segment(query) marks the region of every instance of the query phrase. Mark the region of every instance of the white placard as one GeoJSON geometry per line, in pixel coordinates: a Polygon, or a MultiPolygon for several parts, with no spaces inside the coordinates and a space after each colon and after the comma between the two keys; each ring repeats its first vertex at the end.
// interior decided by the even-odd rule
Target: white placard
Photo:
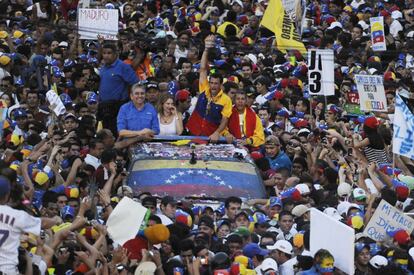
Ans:
{"type": "Polygon", "coordinates": [[[97,40],[98,35],[102,36],[106,40],[117,40],[116,35],[117,37],[119,27],[118,25],[119,15],[117,9],[90,9],[80,8],[78,15],[78,31],[81,40],[82,39],[97,40]]]}
{"type": "Polygon", "coordinates": [[[382,200],[376,209],[375,213],[371,218],[369,222],[365,227],[364,234],[376,241],[383,241],[387,239],[387,232],[391,232],[400,229],[406,230],[410,235],[414,228],[414,220],[406,215],[401,211],[391,205],[384,200],[382,200]]]}
{"type": "Polygon", "coordinates": [[[408,102],[408,100],[404,95],[404,93],[397,93],[396,99],[395,110],[394,118],[393,123],[394,132],[393,137],[393,153],[404,156],[410,159],[414,160],[414,115],[406,103],[403,99],[404,97],[408,102]]]}
{"type": "Polygon", "coordinates": [[[383,83],[383,77],[376,75],[355,75],[355,83],[356,83],[360,101],[360,109],[364,111],[369,111],[386,112],[388,111],[387,107],[387,103],[383,83]]]}
{"type": "Polygon", "coordinates": [[[310,251],[313,255],[320,249],[327,249],[334,257],[334,265],[344,272],[350,275],[354,275],[354,244],[355,236],[354,229],[344,224],[329,216],[314,208],[311,208],[310,229],[310,251]]]}
{"type": "Polygon", "coordinates": [[[66,109],[60,98],[54,90],[50,90],[46,93],[46,97],[50,105],[49,108],[58,116],[62,115],[66,113],[66,109]]]}
{"type": "Polygon", "coordinates": [[[111,238],[118,244],[122,245],[129,240],[135,238],[145,217],[146,213],[148,209],[144,207],[139,203],[125,196],[117,205],[110,215],[107,221],[107,230],[111,238]]]}
{"type": "Polygon", "coordinates": [[[309,90],[309,95],[321,95],[328,96],[335,95],[334,76],[334,55],[333,50],[327,49],[313,49],[308,51],[308,68],[309,90]]]}

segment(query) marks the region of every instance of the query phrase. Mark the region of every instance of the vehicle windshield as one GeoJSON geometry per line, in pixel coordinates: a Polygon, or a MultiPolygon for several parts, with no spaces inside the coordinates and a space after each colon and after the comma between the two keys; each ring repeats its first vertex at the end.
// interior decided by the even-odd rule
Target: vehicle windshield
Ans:
{"type": "Polygon", "coordinates": [[[140,193],[146,191],[161,197],[167,195],[178,197],[190,197],[222,199],[231,196],[237,196],[248,199],[253,198],[265,198],[265,191],[263,185],[257,173],[256,168],[252,163],[247,162],[225,161],[216,160],[206,161],[201,160],[194,164],[190,164],[189,160],[177,159],[144,159],[140,160],[136,160],[131,167],[128,185],[132,187],[136,193],[140,193]]]}

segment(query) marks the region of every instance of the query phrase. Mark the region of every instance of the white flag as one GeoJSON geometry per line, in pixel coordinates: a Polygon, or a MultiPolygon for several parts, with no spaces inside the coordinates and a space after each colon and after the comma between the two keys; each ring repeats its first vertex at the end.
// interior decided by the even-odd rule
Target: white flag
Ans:
{"type": "Polygon", "coordinates": [[[396,100],[394,120],[394,125],[393,148],[393,153],[401,155],[409,158],[414,160],[414,117],[413,113],[408,106],[402,95],[397,93],[396,100]]]}

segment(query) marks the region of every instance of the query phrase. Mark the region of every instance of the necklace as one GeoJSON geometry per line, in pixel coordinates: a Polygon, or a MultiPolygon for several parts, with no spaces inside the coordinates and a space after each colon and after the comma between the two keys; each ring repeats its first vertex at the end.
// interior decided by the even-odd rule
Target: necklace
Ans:
{"type": "Polygon", "coordinates": [[[163,124],[167,124],[171,122],[169,117],[162,116],[161,119],[161,120],[163,124]]]}

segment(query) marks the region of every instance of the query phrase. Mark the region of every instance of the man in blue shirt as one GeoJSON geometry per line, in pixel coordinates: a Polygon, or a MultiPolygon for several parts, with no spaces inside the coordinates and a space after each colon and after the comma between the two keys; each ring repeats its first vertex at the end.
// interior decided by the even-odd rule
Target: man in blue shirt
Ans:
{"type": "Polygon", "coordinates": [[[269,162],[271,169],[277,170],[283,167],[289,169],[290,172],[292,164],[290,159],[285,152],[280,149],[281,145],[279,138],[275,136],[271,135],[266,138],[265,146],[266,156],[266,157],[269,161],[269,162]]]}
{"type": "Polygon", "coordinates": [[[146,91],[144,86],[136,83],[131,89],[130,97],[131,101],[122,105],[118,113],[117,122],[118,132],[119,136],[127,138],[141,136],[139,137],[150,138],[154,136],[152,135],[159,134],[160,129],[158,117],[155,108],[150,104],[145,102],[145,95],[146,91]]]}
{"type": "Polygon", "coordinates": [[[116,45],[107,43],[103,45],[102,53],[102,57],[105,64],[100,71],[100,80],[99,92],[101,103],[100,101],[98,112],[98,119],[102,121],[104,128],[108,128],[116,135],[116,119],[120,106],[128,100],[128,90],[130,86],[138,82],[139,80],[131,66],[124,63],[118,58],[116,45]]]}

